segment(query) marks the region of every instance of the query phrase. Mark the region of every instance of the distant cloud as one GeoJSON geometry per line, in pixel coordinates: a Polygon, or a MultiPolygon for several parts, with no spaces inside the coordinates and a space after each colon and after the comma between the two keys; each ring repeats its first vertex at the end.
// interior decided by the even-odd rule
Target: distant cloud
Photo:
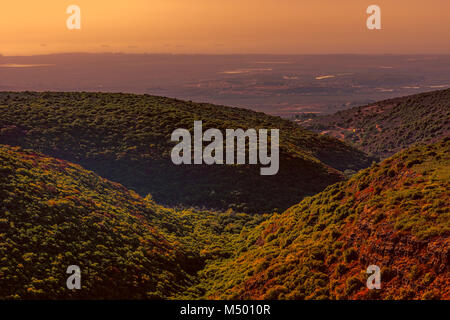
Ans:
{"type": "Polygon", "coordinates": [[[23,68],[38,67],[42,67],[53,66],[53,64],[0,64],[0,68],[23,68]]]}

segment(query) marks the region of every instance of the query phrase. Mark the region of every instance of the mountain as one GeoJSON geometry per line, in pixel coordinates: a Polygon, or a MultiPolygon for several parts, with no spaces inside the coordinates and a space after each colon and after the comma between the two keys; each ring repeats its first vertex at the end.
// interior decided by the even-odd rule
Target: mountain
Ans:
{"type": "Polygon", "coordinates": [[[173,206],[181,205],[202,208],[212,208],[224,211],[230,209],[240,212],[264,212],[281,211],[305,197],[317,193],[329,185],[344,179],[343,170],[355,171],[369,166],[372,160],[362,152],[334,138],[319,135],[306,130],[287,120],[244,109],[189,102],[174,99],[144,95],[93,93],[65,93],[1,92],[0,97],[0,143],[30,149],[79,164],[101,176],[120,183],[144,196],[150,193],[158,203],[173,206]],[[280,132],[280,170],[275,176],[260,176],[259,165],[174,165],[169,156],[175,143],[170,141],[171,133],[178,128],[193,129],[194,120],[203,120],[203,129],[216,128],[221,130],[242,128],[269,129],[279,128],[280,132]]]}
{"type": "Polygon", "coordinates": [[[416,146],[361,171],[346,182],[341,182],[328,187],[321,193],[305,199],[282,214],[276,214],[256,228],[243,230],[240,236],[232,244],[236,253],[232,258],[212,261],[203,272],[203,282],[200,288],[207,298],[250,299],[450,299],[450,259],[450,139],[446,138],[440,142],[426,146],[416,146]],[[366,286],[368,265],[378,265],[381,270],[381,290],[369,290],[366,286]]]}
{"type": "Polygon", "coordinates": [[[444,136],[450,136],[450,89],[446,89],[382,101],[364,106],[352,108],[329,115],[315,117],[299,122],[304,127],[314,131],[333,136],[346,141],[366,152],[381,158],[386,158],[416,143],[432,143],[444,136]]]}
{"type": "Polygon", "coordinates": [[[118,183],[111,182],[77,165],[20,148],[0,145],[0,299],[157,299],[183,296],[197,281],[197,272],[202,269],[206,260],[232,256],[231,248],[227,249],[226,244],[239,233],[244,226],[250,228],[259,224],[266,216],[207,212],[176,211],[157,205],[149,198],[143,198],[118,183]],[[70,264],[81,267],[81,291],[66,289],[67,268],[70,264]]]}

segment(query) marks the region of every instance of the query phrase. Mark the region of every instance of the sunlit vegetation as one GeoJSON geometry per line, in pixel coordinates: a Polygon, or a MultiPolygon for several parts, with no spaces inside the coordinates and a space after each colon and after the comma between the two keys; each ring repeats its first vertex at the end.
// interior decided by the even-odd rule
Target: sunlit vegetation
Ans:
{"type": "Polygon", "coordinates": [[[237,212],[280,212],[299,201],[305,196],[313,195],[331,184],[344,179],[342,172],[346,170],[356,171],[369,166],[371,162],[365,154],[333,138],[322,136],[303,129],[287,120],[244,109],[189,102],[174,99],[144,95],[93,93],[14,93],[2,92],[0,96],[0,143],[27,148],[82,165],[104,177],[120,183],[144,196],[150,193],[158,203],[174,206],[212,208],[224,211],[231,209],[237,212]],[[194,120],[202,120],[204,129],[215,128],[222,130],[229,128],[281,129],[280,172],[274,176],[260,176],[259,165],[191,165],[175,166],[170,159],[170,152],[175,143],[170,141],[170,134],[177,128],[192,129],[194,120]]]}
{"type": "MultiPolygon", "coordinates": [[[[450,233],[450,141],[440,127],[434,144],[414,146],[370,167],[364,154],[333,138],[313,134],[288,121],[247,110],[193,103],[144,95],[81,93],[0,93],[0,142],[9,145],[0,145],[0,299],[187,299],[450,299],[449,279],[450,233]],[[271,178],[260,176],[258,166],[175,167],[170,161],[170,134],[174,128],[191,128],[194,120],[203,120],[204,128],[279,128],[282,136],[280,174],[271,178]],[[381,268],[382,290],[367,290],[365,269],[374,264],[381,268]],[[68,265],[79,265],[82,271],[82,290],[67,290],[66,285],[68,265]],[[349,178],[344,182],[343,171],[349,178]]],[[[445,99],[448,90],[436,93],[445,99]]],[[[448,122],[435,122],[447,129],[448,122]]],[[[447,115],[448,110],[440,110],[442,115],[447,115]]]]}
{"type": "Polygon", "coordinates": [[[108,181],[76,165],[15,147],[0,146],[0,298],[14,299],[73,298],[127,298],[150,299],[167,298],[179,295],[196,282],[196,272],[203,268],[205,260],[231,256],[231,248],[225,248],[229,238],[246,226],[254,226],[265,217],[261,215],[251,216],[243,214],[183,211],[179,212],[156,205],[149,196],[145,199],[119,184],[108,181]],[[82,291],[71,291],[66,288],[66,270],[69,265],[78,265],[82,270],[82,291]]]}
{"type": "Polygon", "coordinates": [[[348,181],[335,184],[315,196],[307,198],[283,213],[270,216],[167,209],[154,203],[150,196],[143,198],[119,184],[107,180],[74,164],[15,147],[0,146],[0,298],[13,299],[72,298],[113,298],[164,299],[182,298],[297,299],[378,299],[449,298],[448,280],[450,271],[448,263],[450,226],[449,189],[450,141],[446,140],[436,144],[410,149],[358,173],[348,181]],[[79,265],[83,271],[82,282],[83,290],[71,291],[65,287],[66,267],[72,264],[79,265]],[[365,270],[369,264],[380,265],[382,273],[382,290],[368,290],[365,286],[365,270]]]}
{"type": "Polygon", "coordinates": [[[450,136],[450,89],[437,91],[383,101],[338,112],[332,115],[320,117],[315,117],[310,121],[304,123],[306,127],[319,132],[325,131],[333,135],[343,135],[344,139],[366,152],[382,158],[390,156],[417,143],[431,143],[437,141],[444,136],[450,136]]]}
{"type": "Polygon", "coordinates": [[[243,230],[233,243],[236,253],[232,258],[212,260],[202,272],[203,282],[197,289],[208,298],[249,299],[450,299],[448,282],[450,271],[448,260],[450,244],[450,139],[433,145],[415,147],[360,172],[348,181],[330,186],[317,195],[305,199],[282,214],[276,214],[256,228],[243,230]],[[367,290],[365,269],[372,264],[379,265],[382,273],[382,290],[367,290]]]}

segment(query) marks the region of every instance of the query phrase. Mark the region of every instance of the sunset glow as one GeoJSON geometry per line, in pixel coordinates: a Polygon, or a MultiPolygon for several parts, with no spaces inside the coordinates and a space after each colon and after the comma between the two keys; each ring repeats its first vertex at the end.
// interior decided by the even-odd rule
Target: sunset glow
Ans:
{"type": "Polygon", "coordinates": [[[450,2],[446,0],[414,0],[408,1],[380,0],[375,3],[381,7],[382,30],[367,30],[366,25],[366,8],[373,3],[366,0],[349,0],[345,1],[325,0],[316,1],[302,0],[226,0],[130,0],[126,1],[88,0],[61,1],[56,0],[19,0],[2,2],[0,13],[0,55],[26,55],[67,52],[188,53],[416,53],[450,53],[450,21],[447,17],[450,10],[450,2]],[[82,30],[70,30],[66,29],[67,7],[74,4],[81,8],[82,30]]]}

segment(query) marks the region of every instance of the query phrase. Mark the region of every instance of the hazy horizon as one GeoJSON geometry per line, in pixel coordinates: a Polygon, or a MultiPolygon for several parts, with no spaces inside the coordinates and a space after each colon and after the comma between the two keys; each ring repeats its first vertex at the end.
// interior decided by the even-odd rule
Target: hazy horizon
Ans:
{"type": "Polygon", "coordinates": [[[233,55],[183,54],[66,53],[26,56],[0,56],[0,91],[80,91],[142,93],[188,100],[241,107],[285,117],[291,117],[301,113],[328,113],[389,98],[450,87],[450,55],[365,55],[361,54],[315,55],[269,55],[257,54],[233,55]]]}
{"type": "Polygon", "coordinates": [[[197,52],[187,53],[165,52],[138,52],[106,51],[102,52],[74,51],[72,52],[54,52],[35,54],[27,54],[9,55],[0,53],[0,57],[14,58],[47,56],[60,55],[134,55],[161,55],[184,56],[197,56],[201,55],[206,56],[348,56],[352,55],[361,56],[450,56],[450,52],[446,53],[416,53],[412,52],[408,53],[392,53],[388,52],[384,53],[367,53],[345,52],[340,53],[336,52],[324,53],[272,53],[268,52],[254,53],[217,53],[197,52]]]}
{"type": "Polygon", "coordinates": [[[379,0],[373,3],[362,0],[350,0],[343,2],[332,0],[306,1],[280,0],[234,0],[220,1],[198,0],[165,0],[114,2],[103,0],[80,0],[69,2],[54,0],[28,1],[20,0],[4,3],[0,12],[0,38],[2,42],[1,53],[7,56],[16,56],[52,53],[79,52],[103,53],[108,52],[138,53],[211,54],[333,54],[347,53],[364,54],[425,54],[450,53],[450,20],[446,17],[450,9],[450,2],[445,0],[412,0],[405,3],[392,0],[379,0]],[[368,30],[366,26],[367,15],[366,10],[371,3],[381,7],[381,30],[368,30]],[[69,30],[66,26],[66,21],[70,15],[65,12],[70,4],[76,4],[81,10],[81,30],[69,30]]]}

